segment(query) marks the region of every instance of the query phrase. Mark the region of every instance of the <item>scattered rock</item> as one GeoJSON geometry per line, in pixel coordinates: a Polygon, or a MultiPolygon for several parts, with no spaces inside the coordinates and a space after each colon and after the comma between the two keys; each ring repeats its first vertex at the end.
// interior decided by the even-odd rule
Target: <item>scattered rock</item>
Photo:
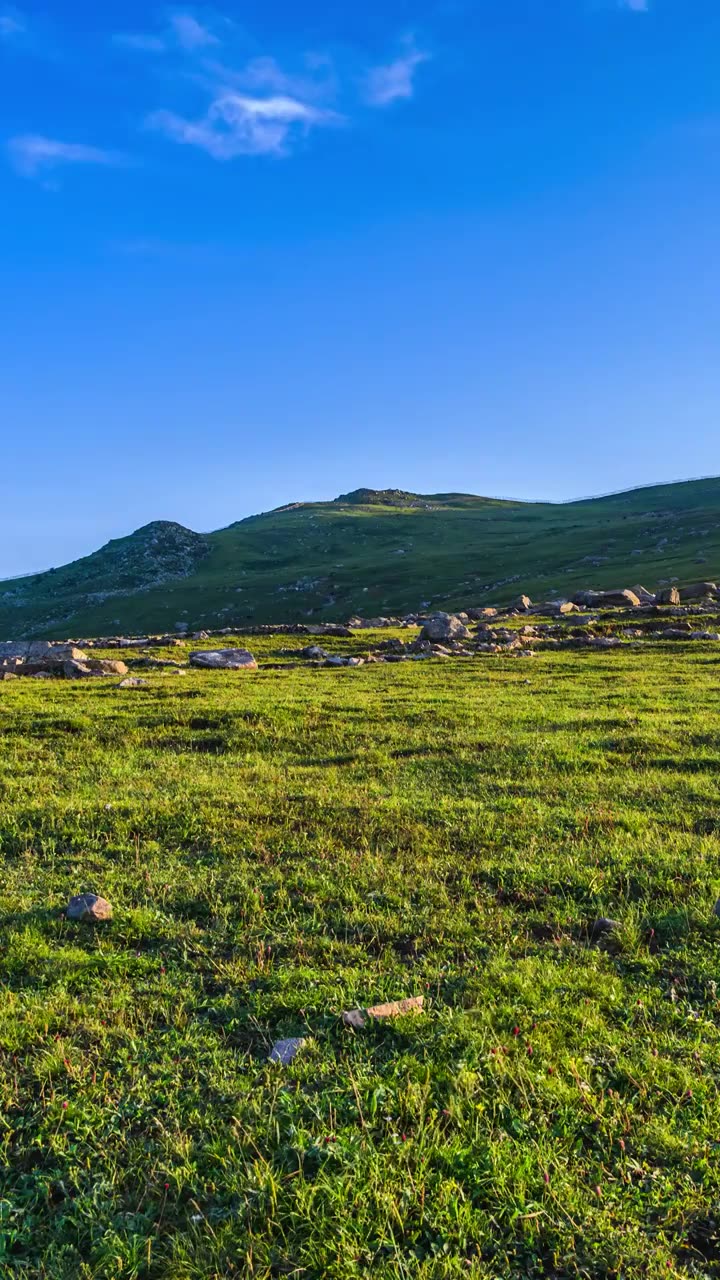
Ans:
{"type": "Polygon", "coordinates": [[[411,997],[362,1009],[356,1009],[344,1012],[342,1018],[345,1025],[361,1030],[366,1024],[368,1018],[379,1020],[390,1019],[407,1014],[418,1014],[422,1012],[424,1003],[424,996],[411,997]]]}
{"type": "Polygon", "coordinates": [[[712,582],[702,582],[689,585],[680,589],[680,598],[683,602],[692,600],[696,600],[714,596],[718,593],[718,587],[716,583],[712,582]]]}
{"type": "Polygon", "coordinates": [[[62,668],[65,678],[70,679],[96,677],[110,675],[126,675],[128,668],[124,662],[112,660],[94,660],[78,661],[68,661],[64,663],[62,668]]]}
{"type": "Polygon", "coordinates": [[[435,642],[440,642],[455,639],[465,639],[469,637],[470,633],[466,625],[455,615],[439,612],[431,616],[424,624],[419,638],[435,642]]]}
{"type": "Polygon", "coordinates": [[[149,688],[149,682],[139,677],[128,677],[119,683],[117,687],[122,689],[127,688],[149,688]]]}
{"type": "Polygon", "coordinates": [[[190,654],[189,661],[192,666],[205,669],[224,670],[257,670],[257,662],[251,653],[247,650],[239,648],[232,649],[195,651],[190,654]]]}
{"type": "Polygon", "coordinates": [[[628,589],[621,589],[623,590],[601,592],[597,603],[602,607],[621,607],[636,608],[640,605],[640,601],[637,595],[628,589]]]}
{"type": "Polygon", "coordinates": [[[594,940],[617,933],[621,928],[621,923],[612,919],[603,917],[595,920],[591,925],[590,936],[594,940]]]}
{"type": "Polygon", "coordinates": [[[268,1061],[283,1066],[289,1065],[300,1051],[307,1043],[306,1038],[300,1037],[277,1040],[271,1050],[268,1061]]]}
{"type": "Polygon", "coordinates": [[[528,612],[532,607],[532,600],[526,595],[521,595],[512,602],[510,607],[515,610],[522,612],[528,612]]]}
{"type": "Polygon", "coordinates": [[[69,920],[85,923],[95,923],[110,920],[113,914],[111,904],[103,897],[90,893],[85,893],[71,898],[66,909],[66,915],[69,920]]]}
{"type": "Polygon", "coordinates": [[[312,660],[326,660],[330,655],[320,645],[309,645],[299,651],[300,656],[312,660]]]}
{"type": "Polygon", "coordinates": [[[680,593],[676,587],[672,586],[663,588],[656,593],[656,603],[660,605],[676,605],[680,604],[680,593]]]}

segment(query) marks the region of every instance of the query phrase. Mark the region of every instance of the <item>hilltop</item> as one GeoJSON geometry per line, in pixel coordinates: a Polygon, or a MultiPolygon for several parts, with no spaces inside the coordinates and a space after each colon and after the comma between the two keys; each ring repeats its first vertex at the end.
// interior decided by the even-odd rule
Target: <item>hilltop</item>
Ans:
{"type": "Polygon", "coordinates": [[[542,599],[588,587],[617,587],[642,582],[650,589],[671,579],[715,578],[720,571],[720,477],[633,490],[611,496],[561,504],[499,500],[459,493],[420,495],[401,490],[358,489],[329,502],[291,504],[238,522],[212,533],[200,534],[173,522],[157,521],[69,565],[0,584],[0,637],[11,639],[171,629],[180,621],[192,628],[294,620],[336,621],[358,612],[365,615],[507,602],[521,590],[542,599]]]}

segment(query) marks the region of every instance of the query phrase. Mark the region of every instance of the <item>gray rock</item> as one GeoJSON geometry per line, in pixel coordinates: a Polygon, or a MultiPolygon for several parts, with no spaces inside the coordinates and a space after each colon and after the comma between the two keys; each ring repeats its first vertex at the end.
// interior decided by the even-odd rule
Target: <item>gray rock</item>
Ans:
{"type": "Polygon", "coordinates": [[[112,675],[126,675],[128,670],[127,665],[123,661],[104,659],[106,660],[91,659],[84,661],[65,661],[62,668],[64,676],[69,679],[97,677],[112,675]]]}
{"type": "Polygon", "coordinates": [[[122,689],[129,688],[149,688],[149,682],[139,677],[127,677],[119,683],[117,687],[122,689]]]}
{"type": "Polygon", "coordinates": [[[308,645],[299,651],[300,656],[312,660],[326,660],[330,655],[320,645],[308,645]]]}
{"type": "Polygon", "coordinates": [[[717,595],[718,589],[717,583],[711,582],[702,582],[696,583],[680,589],[680,598],[682,602],[701,599],[717,595]]]}
{"type": "Polygon", "coordinates": [[[453,639],[467,639],[470,634],[468,627],[455,615],[440,612],[430,616],[421,630],[420,638],[435,642],[441,642],[453,639]]]}
{"type": "Polygon", "coordinates": [[[652,604],[656,603],[656,595],[645,588],[642,585],[638,584],[632,588],[632,592],[637,596],[641,604],[652,604]]]}
{"type": "Polygon", "coordinates": [[[66,909],[66,915],[69,920],[85,923],[95,923],[110,920],[113,914],[111,905],[106,899],[92,893],[85,893],[71,898],[66,909]]]}
{"type": "Polygon", "coordinates": [[[297,1055],[307,1042],[305,1038],[300,1037],[277,1040],[272,1047],[269,1057],[269,1062],[284,1066],[289,1065],[297,1055]]]}
{"type": "Polygon", "coordinates": [[[257,670],[257,662],[251,653],[247,650],[239,648],[232,649],[195,651],[191,653],[189,660],[192,666],[205,669],[234,670],[241,670],[252,671],[257,670]]]}
{"type": "Polygon", "coordinates": [[[621,923],[610,918],[601,917],[595,920],[592,924],[590,930],[591,939],[595,940],[617,933],[621,928],[621,923]]]}
{"type": "Polygon", "coordinates": [[[680,594],[677,588],[673,586],[660,589],[656,594],[656,603],[662,605],[676,605],[680,604],[680,594]]]}
{"type": "Polygon", "coordinates": [[[513,609],[523,612],[529,611],[532,607],[532,602],[529,596],[523,594],[516,598],[512,603],[510,607],[513,609]]]}
{"type": "Polygon", "coordinates": [[[602,607],[621,607],[635,608],[639,606],[640,601],[637,595],[628,589],[622,589],[622,590],[602,592],[597,603],[602,607]]]}

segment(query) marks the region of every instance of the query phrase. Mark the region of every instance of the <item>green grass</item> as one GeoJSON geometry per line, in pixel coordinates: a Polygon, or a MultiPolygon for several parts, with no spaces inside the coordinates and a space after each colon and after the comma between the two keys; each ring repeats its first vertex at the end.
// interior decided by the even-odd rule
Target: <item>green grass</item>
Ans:
{"type": "MultiPolygon", "coordinates": [[[[115,681],[5,683],[0,694],[0,1275],[41,1280],[267,1278],[455,1278],[720,1276],[720,1045],[717,990],[720,924],[711,914],[720,886],[720,666],[713,645],[652,644],[638,651],[541,653],[532,660],[488,658],[339,670],[262,670],[255,675],[150,673],[148,690],[118,690],[115,681]],[[427,999],[423,1015],[353,1033],[340,1025],[341,1010],[416,993],[427,999]],[[60,912],[71,893],[102,892],[115,905],[114,921],[96,930],[68,923],[60,912]],[[266,1063],[271,1042],[289,1034],[309,1037],[305,1051],[285,1070],[266,1063]],[[616,941],[591,945],[587,924],[603,914],[622,922],[616,941]]],[[[293,639],[253,644],[260,660],[280,660],[293,639]]]]}
{"type": "Polygon", "coordinates": [[[720,576],[720,478],[637,490],[617,496],[567,504],[501,502],[459,495],[430,495],[424,507],[330,502],[305,504],[247,519],[201,539],[172,525],[151,526],[61,570],[0,584],[0,637],[59,637],[169,630],[184,620],[192,629],[269,622],[344,620],[357,611],[367,617],[433,608],[446,609],[508,602],[523,590],[539,601],[594,586],[618,588],[641,582],[651,590],[672,576],[686,583],[720,576]]]}

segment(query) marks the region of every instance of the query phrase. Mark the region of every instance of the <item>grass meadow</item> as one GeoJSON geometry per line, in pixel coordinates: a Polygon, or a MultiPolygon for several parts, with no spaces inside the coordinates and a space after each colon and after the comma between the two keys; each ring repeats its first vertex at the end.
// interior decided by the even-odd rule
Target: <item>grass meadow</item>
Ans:
{"type": "MultiPolygon", "coordinates": [[[[116,681],[16,681],[0,685],[0,1276],[52,1280],[218,1280],[222,1277],[413,1280],[720,1276],[720,922],[712,914],[720,889],[720,662],[711,644],[656,644],[605,652],[543,652],[530,660],[490,657],[331,670],[262,668],[257,674],[150,672],[147,689],[118,689],[116,681]],[[354,1031],[341,1025],[342,1010],[422,993],[424,1013],[354,1031]],[[70,895],[88,890],[111,899],[114,921],[97,928],[68,923],[62,912],[70,895]],[[308,1044],[287,1068],[267,1063],[273,1040],[298,1034],[308,1044]],[[618,933],[593,942],[589,926],[604,915],[620,923],[618,933]]],[[[295,641],[284,636],[250,643],[260,662],[283,662],[295,641]]],[[[358,649],[356,640],[326,642],[336,652],[358,649]]]]}

